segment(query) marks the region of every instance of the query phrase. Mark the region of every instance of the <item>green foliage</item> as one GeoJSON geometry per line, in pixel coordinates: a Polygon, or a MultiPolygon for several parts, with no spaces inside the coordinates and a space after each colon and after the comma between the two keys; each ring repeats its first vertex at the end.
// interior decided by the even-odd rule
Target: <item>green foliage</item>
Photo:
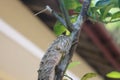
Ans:
{"type": "Polygon", "coordinates": [[[109,79],[110,78],[120,79],[120,72],[116,71],[113,71],[109,73],[106,75],[109,79]]]}
{"type": "Polygon", "coordinates": [[[99,0],[96,4],[95,6],[101,8],[105,7],[111,3],[111,0],[99,0]]]}
{"type": "Polygon", "coordinates": [[[116,18],[120,19],[119,15],[119,11],[114,14],[111,12],[110,13],[111,9],[115,8],[119,8],[120,4],[119,3],[120,1],[118,0],[100,0],[98,1],[97,1],[94,7],[90,7],[89,14],[89,15],[92,19],[104,22],[111,22],[111,21],[116,19],[116,18]],[[107,19],[110,18],[112,19],[107,19]]]}
{"type": "Polygon", "coordinates": [[[72,62],[68,65],[68,69],[72,68],[80,64],[80,62],[72,62]]]}
{"type": "Polygon", "coordinates": [[[96,77],[97,74],[95,73],[88,73],[84,75],[81,79],[82,80],[88,80],[89,78],[96,77]]]}
{"type": "Polygon", "coordinates": [[[58,36],[64,33],[66,34],[64,35],[70,35],[70,31],[69,33],[68,29],[65,28],[60,22],[56,22],[55,26],[54,27],[54,33],[58,36]]]}
{"type": "Polygon", "coordinates": [[[78,16],[74,15],[69,18],[72,20],[69,20],[73,23],[76,21],[78,16]]]}
{"type": "Polygon", "coordinates": [[[102,20],[106,18],[109,12],[114,5],[115,4],[110,4],[112,5],[108,5],[108,6],[104,8],[104,11],[102,15],[102,20]]]}
{"type": "Polygon", "coordinates": [[[120,9],[120,0],[118,0],[118,5],[120,9]]]}
{"type": "MultiPolygon", "coordinates": [[[[92,0],[92,2],[89,9],[88,14],[88,16],[91,20],[96,21],[100,21],[106,23],[108,23],[120,21],[120,0],[99,0],[95,1],[97,0],[92,0]]],[[[79,14],[82,7],[82,6],[79,1],[80,0],[64,0],[65,5],[68,11],[72,11],[72,14],[69,15],[71,15],[70,18],[72,20],[70,20],[73,24],[76,20],[78,15],[79,14]]],[[[63,25],[57,22],[54,28],[54,31],[57,36],[58,36],[65,32],[67,36],[68,35],[71,33],[63,26],[63,25]]]]}
{"type": "Polygon", "coordinates": [[[111,20],[114,19],[120,18],[120,11],[119,11],[115,13],[111,16],[111,20]]]}
{"type": "MultiPolygon", "coordinates": [[[[77,11],[79,11],[81,7],[80,8],[81,4],[80,5],[79,0],[64,0],[65,5],[67,10],[74,10],[79,8],[79,10],[77,11]]],[[[54,27],[54,31],[57,36],[58,36],[64,33],[67,35],[71,35],[70,34],[69,30],[64,27],[61,23],[57,22],[54,27]]],[[[72,16],[74,15],[70,16],[70,19],[72,20],[70,20],[72,23],[76,21],[77,17],[78,16],[72,16]]]]}
{"type": "Polygon", "coordinates": [[[81,6],[81,3],[80,5],[79,0],[64,0],[65,5],[68,10],[72,9],[76,9],[77,7],[81,6]]]}

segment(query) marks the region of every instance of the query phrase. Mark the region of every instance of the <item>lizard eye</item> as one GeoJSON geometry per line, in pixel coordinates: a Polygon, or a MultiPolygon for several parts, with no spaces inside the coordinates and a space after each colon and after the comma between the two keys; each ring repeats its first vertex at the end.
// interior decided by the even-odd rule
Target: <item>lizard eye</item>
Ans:
{"type": "Polygon", "coordinates": [[[41,64],[44,64],[44,62],[41,62],[41,64]]]}

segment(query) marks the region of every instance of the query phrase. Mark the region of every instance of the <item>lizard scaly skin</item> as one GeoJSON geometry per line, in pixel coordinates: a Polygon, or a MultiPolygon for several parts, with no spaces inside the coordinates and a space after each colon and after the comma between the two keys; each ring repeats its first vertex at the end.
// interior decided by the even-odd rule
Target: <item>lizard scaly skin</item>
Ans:
{"type": "Polygon", "coordinates": [[[38,80],[54,80],[55,78],[55,68],[60,61],[62,56],[68,53],[69,53],[69,49],[71,48],[72,42],[71,38],[68,36],[62,35],[60,36],[54,41],[53,42],[49,48],[48,49],[46,53],[42,59],[40,65],[40,67],[38,71],[38,80]]]}

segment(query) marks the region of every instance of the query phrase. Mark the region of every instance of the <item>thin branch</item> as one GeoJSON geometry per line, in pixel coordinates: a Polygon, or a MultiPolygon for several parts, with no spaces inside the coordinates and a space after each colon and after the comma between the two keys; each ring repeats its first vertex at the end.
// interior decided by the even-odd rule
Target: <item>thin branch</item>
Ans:
{"type": "Polygon", "coordinates": [[[48,10],[47,9],[46,7],[45,9],[41,10],[38,12],[34,14],[36,16],[48,10]]]}
{"type": "Polygon", "coordinates": [[[73,30],[75,31],[72,31],[71,36],[70,36],[72,40],[72,45],[68,54],[65,55],[60,62],[56,67],[55,74],[55,80],[62,80],[62,79],[67,68],[69,63],[70,62],[73,55],[73,53],[76,48],[78,39],[79,39],[79,33],[81,28],[80,27],[84,21],[86,19],[84,19],[86,16],[86,14],[88,10],[91,0],[84,0],[84,1],[81,12],[76,22],[76,25],[74,25],[74,28],[78,28],[73,30]]]}
{"type": "Polygon", "coordinates": [[[56,18],[59,22],[60,21],[67,29],[66,25],[67,27],[65,20],[61,17],[54,11],[52,11],[52,13],[56,18]]]}
{"type": "Polygon", "coordinates": [[[73,30],[72,22],[71,24],[69,16],[67,9],[65,8],[64,1],[62,0],[58,0],[59,4],[60,4],[60,8],[63,14],[63,18],[64,17],[66,22],[67,28],[70,32],[71,31],[73,30]]]}
{"type": "Polygon", "coordinates": [[[120,19],[114,20],[104,21],[100,20],[96,20],[91,16],[89,16],[90,20],[93,21],[98,21],[106,24],[111,23],[112,23],[120,21],[120,19]]]}
{"type": "Polygon", "coordinates": [[[34,14],[36,16],[42,13],[47,11],[55,16],[58,21],[60,21],[67,29],[66,25],[67,27],[65,20],[57,14],[54,10],[50,8],[51,7],[47,5],[45,8],[38,12],[34,14]]]}
{"type": "Polygon", "coordinates": [[[63,76],[65,76],[71,80],[73,80],[70,76],[66,75],[63,76]]]}
{"type": "Polygon", "coordinates": [[[104,23],[112,23],[120,21],[120,19],[112,21],[101,21],[104,23]]]}
{"type": "Polygon", "coordinates": [[[91,2],[91,0],[84,0],[82,8],[80,13],[79,16],[83,16],[84,18],[82,19],[86,19],[87,15],[87,12],[91,2]]]}
{"type": "Polygon", "coordinates": [[[84,0],[82,8],[80,13],[78,17],[76,22],[74,23],[75,29],[79,30],[80,29],[82,28],[80,27],[84,21],[85,21],[87,17],[87,13],[89,6],[91,2],[91,0],[84,0]]]}

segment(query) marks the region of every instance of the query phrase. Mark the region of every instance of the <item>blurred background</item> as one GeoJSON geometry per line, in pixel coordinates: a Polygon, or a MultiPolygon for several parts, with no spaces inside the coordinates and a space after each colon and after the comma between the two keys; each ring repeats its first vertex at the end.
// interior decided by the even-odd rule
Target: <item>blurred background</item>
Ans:
{"type": "MultiPolygon", "coordinates": [[[[37,80],[37,71],[39,67],[40,60],[44,54],[51,42],[56,39],[56,36],[53,31],[53,25],[54,25],[56,21],[55,17],[46,12],[38,15],[39,16],[34,16],[34,14],[44,8],[45,5],[49,5],[55,10],[59,13],[60,12],[58,8],[57,2],[53,0],[48,1],[44,0],[1,0],[0,3],[0,55],[0,80],[37,80]]],[[[84,74],[91,72],[94,72],[98,74],[97,77],[92,78],[89,80],[111,80],[113,79],[109,79],[105,76],[108,72],[115,71],[120,71],[120,37],[119,39],[120,31],[120,22],[113,23],[102,25],[104,24],[98,23],[93,24],[89,21],[86,21],[86,22],[82,30],[79,43],[72,60],[74,62],[80,62],[80,64],[75,66],[75,67],[69,69],[68,74],[76,80],[80,80],[77,78],[81,78],[84,74]]]]}

